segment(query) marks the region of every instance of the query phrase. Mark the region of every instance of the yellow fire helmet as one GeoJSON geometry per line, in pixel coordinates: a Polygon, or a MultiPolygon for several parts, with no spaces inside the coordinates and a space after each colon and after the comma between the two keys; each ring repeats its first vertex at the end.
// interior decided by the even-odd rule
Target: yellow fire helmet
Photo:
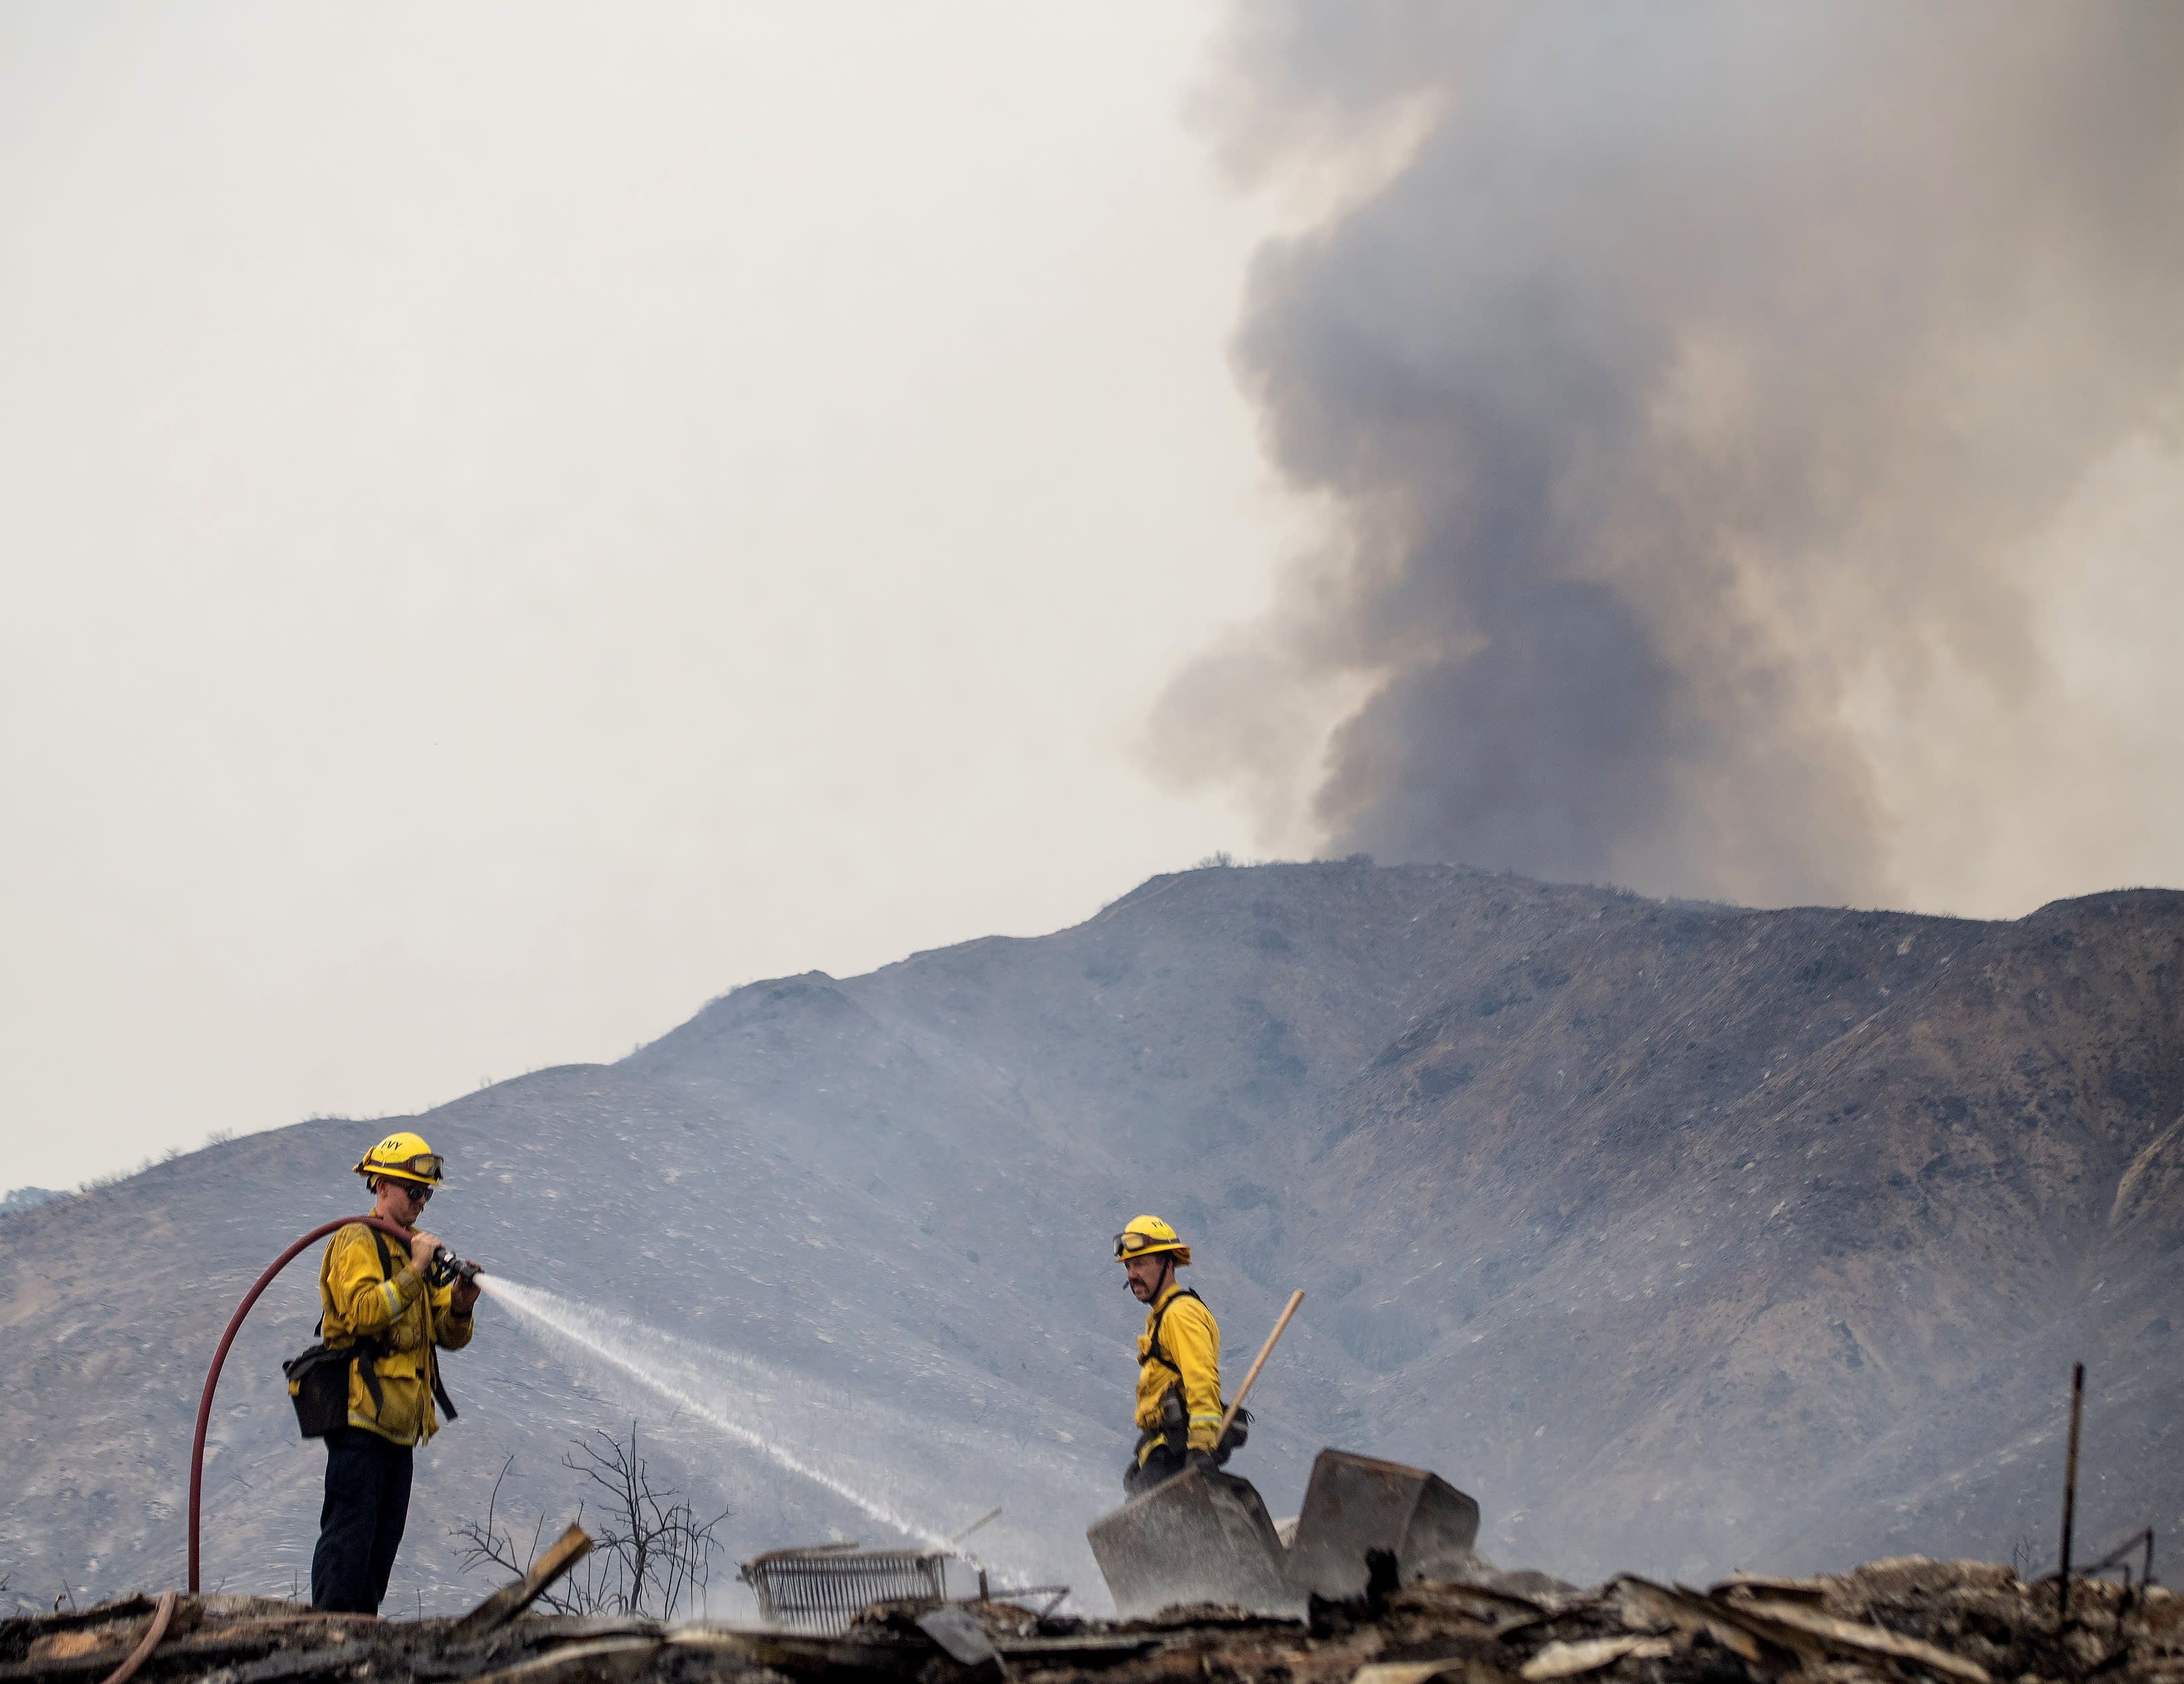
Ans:
{"type": "Polygon", "coordinates": [[[1162,1219],[1153,1215],[1135,1216],[1114,1239],[1114,1255],[1119,1261],[1157,1253],[1173,1253],[1175,1266],[1188,1266],[1191,1261],[1190,1248],[1181,1241],[1176,1231],[1162,1219]]]}
{"type": "Polygon", "coordinates": [[[382,1176],[442,1187],[444,1161],[420,1135],[404,1131],[388,1136],[370,1148],[354,1168],[354,1173],[369,1179],[382,1176]]]}

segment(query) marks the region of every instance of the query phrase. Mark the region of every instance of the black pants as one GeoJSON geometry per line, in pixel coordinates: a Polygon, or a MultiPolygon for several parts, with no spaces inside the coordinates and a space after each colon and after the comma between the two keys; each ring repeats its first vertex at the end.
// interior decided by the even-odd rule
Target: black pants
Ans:
{"type": "Polygon", "coordinates": [[[312,1558],[312,1607],[323,1611],[376,1614],[384,1596],[405,1524],[412,1478],[413,1451],[363,1429],[346,1426],[326,1436],[328,1454],[320,1533],[312,1558]]]}

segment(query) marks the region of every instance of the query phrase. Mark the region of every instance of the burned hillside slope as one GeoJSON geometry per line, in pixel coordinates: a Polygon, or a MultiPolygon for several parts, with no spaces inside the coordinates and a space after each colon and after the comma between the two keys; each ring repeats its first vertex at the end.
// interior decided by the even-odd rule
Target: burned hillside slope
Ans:
{"type": "MultiPolygon", "coordinates": [[[[1139,1311],[1114,1281],[1107,1236],[1140,1209],[1177,1221],[1240,1369],[1294,1286],[1309,1296],[1252,1401],[1261,1417],[1240,1466],[1287,1513],[1323,1442],[1436,1468],[1481,1499],[1486,1551],[1584,1581],[1626,1568],[1693,1578],[1738,1565],[1799,1572],[1905,1551],[2006,1559],[2024,1539],[2048,1549],[2069,1361],[2091,1366],[2081,1526],[2094,1538],[2184,1518],[2184,895],[2135,891],[2059,903],[2016,922],[1679,904],[1456,868],[1344,864],[1201,870],[1155,879],[1072,930],[963,943],[850,980],[811,974],[741,987],[625,1061],[542,1072],[461,1098],[415,1121],[457,1166],[439,1230],[507,1275],[771,1366],[782,1430],[822,1445],[874,1437],[878,1410],[917,1443],[899,1494],[946,1531],[1003,1503],[994,1547],[1055,1576],[1095,1585],[1080,1530],[1115,1490],[1139,1311]]],[[[313,1123],[223,1145],[0,1224],[0,1436],[11,1445],[0,1555],[17,1588],[173,1581],[188,1420],[203,1360],[230,1307],[280,1244],[354,1202],[346,1168],[376,1124],[313,1123]]],[[[872,1519],[704,1427],[543,1351],[488,1304],[477,1342],[449,1370],[465,1417],[436,1444],[393,1595],[453,1607],[465,1590],[435,1523],[476,1510],[510,1452],[520,1502],[552,1509],[567,1434],[644,1412],[680,1488],[737,1509],[723,1534],[738,1553],[839,1532],[878,1540],[872,1519]]],[[[215,1415],[207,1516],[242,1588],[286,1594],[313,1530],[317,1470],[270,1377],[311,1324],[309,1281],[280,1283],[245,1331],[215,1415]]]]}
{"type": "MultiPolygon", "coordinates": [[[[1580,1537],[1596,1504],[1650,1515],[1660,1537],[1734,1537],[1811,1565],[1957,1526],[1992,1545],[2046,1535],[2047,1470],[2062,1376],[2083,1355],[2102,1378],[2109,1444],[2170,1459],[2184,1363],[2167,1314],[2184,1282],[2178,1114],[2184,1107],[2175,896],[2102,896],[1999,927],[1863,914],[1718,914],[1664,908],[1622,932],[1574,931],[1512,953],[1493,979],[1438,1002],[1354,1084],[1323,1175],[1329,1198],[1310,1237],[1364,1278],[1381,1279],[1379,1349],[1405,1357],[1382,1381],[1389,1416],[1440,1406],[1492,1431],[1502,1467],[1580,1537]],[[1401,1259],[1458,1233],[1469,1256],[1405,1269],[1401,1259]]],[[[2148,1520],[2180,1519],[2184,1491],[2139,1489],[2148,1520]]]]}

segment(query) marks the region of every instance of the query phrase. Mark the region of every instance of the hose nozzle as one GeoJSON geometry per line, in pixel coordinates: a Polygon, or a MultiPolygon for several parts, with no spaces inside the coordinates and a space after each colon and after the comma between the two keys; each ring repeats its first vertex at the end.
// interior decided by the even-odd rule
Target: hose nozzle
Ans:
{"type": "Polygon", "coordinates": [[[436,1288],[450,1287],[459,1279],[466,1285],[473,1284],[480,1271],[479,1265],[460,1259],[449,1248],[443,1245],[436,1249],[426,1271],[427,1285],[436,1288]]]}

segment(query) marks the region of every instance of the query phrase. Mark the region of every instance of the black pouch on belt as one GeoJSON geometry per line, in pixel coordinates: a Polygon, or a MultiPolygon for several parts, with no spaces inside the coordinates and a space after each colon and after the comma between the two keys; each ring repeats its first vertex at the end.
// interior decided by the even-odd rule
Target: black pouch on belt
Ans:
{"type": "Polygon", "coordinates": [[[1168,1449],[1179,1458],[1187,1449],[1188,1424],[1186,1411],[1180,1389],[1172,1387],[1162,1399],[1160,1436],[1168,1449]]]}
{"type": "Polygon", "coordinates": [[[322,1437],[348,1425],[348,1374],[351,1364],[362,1360],[365,1381],[377,1406],[383,1398],[373,1363],[385,1350],[382,1341],[361,1341],[346,1347],[316,1344],[281,1364],[303,1437],[322,1437]]]}
{"type": "MultiPolygon", "coordinates": [[[[361,1375],[376,1411],[384,1409],[384,1397],[375,1362],[393,1348],[384,1338],[363,1338],[345,1346],[314,1345],[281,1364],[304,1438],[323,1437],[348,1426],[348,1370],[352,1363],[362,1361],[361,1375]]],[[[384,1279],[391,1279],[396,1271],[385,1239],[376,1228],[372,1233],[384,1279]]],[[[323,1331],[323,1317],[315,1331],[323,1331]]],[[[432,1377],[437,1392],[437,1371],[432,1377]]]]}
{"type": "Polygon", "coordinates": [[[318,1343],[281,1364],[303,1437],[321,1437],[347,1425],[348,1370],[354,1353],[318,1343]]]}

